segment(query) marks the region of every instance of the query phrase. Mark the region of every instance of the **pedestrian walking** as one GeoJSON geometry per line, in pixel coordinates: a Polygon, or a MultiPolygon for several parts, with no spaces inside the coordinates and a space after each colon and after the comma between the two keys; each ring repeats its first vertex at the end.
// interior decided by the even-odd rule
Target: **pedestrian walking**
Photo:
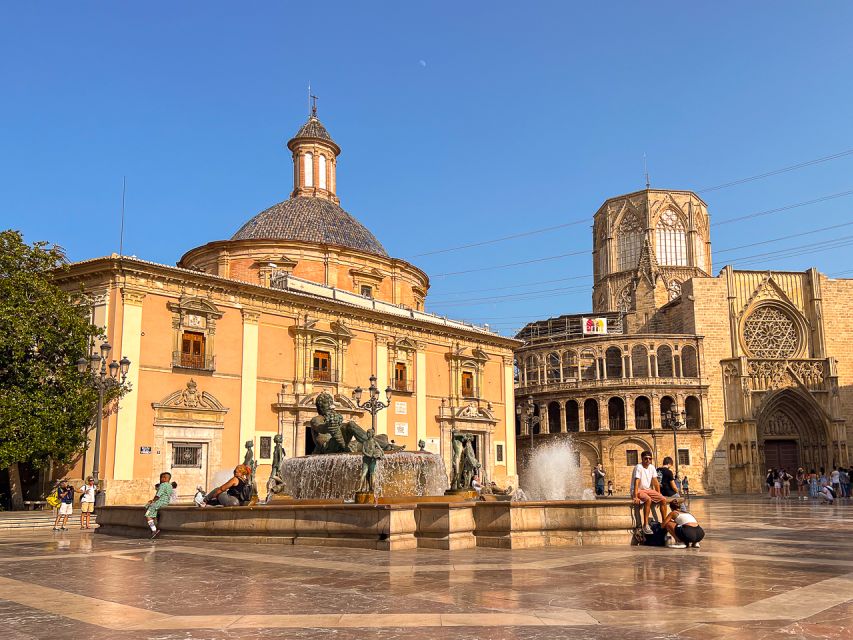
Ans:
{"type": "Polygon", "coordinates": [[[604,496],[605,480],[606,474],[601,463],[599,463],[593,470],[593,475],[595,491],[595,494],[599,496],[604,496]]]}
{"type": "Polygon", "coordinates": [[[85,484],[80,487],[78,491],[81,493],[81,504],[80,529],[90,529],[90,517],[94,510],[96,492],[97,488],[95,484],[94,478],[90,476],[86,480],[85,484]]]}

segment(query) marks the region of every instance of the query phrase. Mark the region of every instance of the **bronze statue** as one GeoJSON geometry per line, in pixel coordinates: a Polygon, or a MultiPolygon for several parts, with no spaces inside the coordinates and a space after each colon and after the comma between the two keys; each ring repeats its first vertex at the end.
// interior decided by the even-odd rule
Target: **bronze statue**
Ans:
{"type": "Polygon", "coordinates": [[[274,435],[275,446],[272,461],[271,471],[269,479],[267,483],[267,494],[266,501],[269,502],[273,495],[284,492],[284,486],[283,473],[282,469],[286,453],[282,445],[283,438],[281,434],[274,435]]]}
{"type": "Polygon", "coordinates": [[[479,475],[481,465],[477,458],[472,445],[474,438],[470,433],[465,436],[464,453],[462,461],[462,479],[463,485],[459,488],[469,489],[472,485],[472,480],[479,475]]]}
{"type": "Polygon", "coordinates": [[[253,446],[254,444],[252,440],[248,440],[245,444],[246,450],[243,463],[250,471],[248,482],[252,488],[252,495],[257,496],[256,474],[257,462],[253,456],[253,446]]]}
{"type": "Polygon", "coordinates": [[[359,486],[359,492],[368,492],[375,495],[377,487],[376,477],[377,461],[383,457],[383,450],[376,438],[373,429],[369,429],[366,433],[366,438],[362,444],[362,468],[359,486]]]}
{"type": "Polygon", "coordinates": [[[452,453],[450,486],[451,490],[455,490],[467,488],[462,481],[462,455],[464,444],[467,438],[467,435],[453,428],[451,430],[451,447],[452,453]]]}
{"type": "MultiPolygon", "coordinates": [[[[323,392],[317,395],[315,403],[319,415],[314,417],[310,422],[311,431],[315,446],[313,454],[323,454],[360,452],[364,443],[368,438],[368,433],[353,421],[345,421],[342,415],[334,410],[334,400],[330,393],[323,392]]],[[[401,450],[405,447],[389,443],[387,434],[380,434],[373,437],[377,445],[385,452],[392,452],[401,450]]]]}

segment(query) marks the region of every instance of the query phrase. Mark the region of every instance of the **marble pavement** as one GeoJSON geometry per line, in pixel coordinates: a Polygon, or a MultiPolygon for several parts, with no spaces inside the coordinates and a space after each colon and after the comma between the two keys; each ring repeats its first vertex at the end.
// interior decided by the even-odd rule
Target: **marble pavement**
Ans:
{"type": "Polygon", "coordinates": [[[626,546],[507,550],[432,551],[427,549],[385,552],[246,543],[205,543],[167,539],[133,540],[85,532],[20,534],[0,536],[0,639],[56,638],[115,639],[370,638],[418,640],[422,638],[474,639],[631,638],[853,638],[853,504],[820,505],[793,500],[778,502],[754,497],[695,499],[690,507],[709,532],[700,549],[641,548],[626,546]]]}

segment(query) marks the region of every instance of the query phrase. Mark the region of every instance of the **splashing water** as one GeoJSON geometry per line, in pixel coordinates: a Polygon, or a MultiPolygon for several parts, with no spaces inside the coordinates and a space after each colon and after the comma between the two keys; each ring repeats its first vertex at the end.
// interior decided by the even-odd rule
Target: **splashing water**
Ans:
{"type": "Polygon", "coordinates": [[[534,448],[532,458],[528,464],[522,484],[528,500],[594,499],[593,491],[585,488],[575,449],[570,442],[562,441],[540,445],[534,448]]]}
{"type": "MultiPolygon", "coordinates": [[[[361,454],[326,454],[285,459],[283,466],[283,473],[285,484],[285,493],[297,499],[351,499],[358,489],[362,465],[361,454]]],[[[441,457],[433,454],[409,452],[385,453],[377,465],[377,495],[386,497],[443,495],[448,486],[447,474],[441,457]]]]}

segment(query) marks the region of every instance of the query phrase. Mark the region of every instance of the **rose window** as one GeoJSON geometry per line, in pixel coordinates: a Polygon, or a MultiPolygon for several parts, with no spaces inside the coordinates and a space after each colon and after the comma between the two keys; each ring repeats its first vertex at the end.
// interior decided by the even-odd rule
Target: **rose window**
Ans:
{"type": "Polygon", "coordinates": [[[793,357],[798,351],[800,339],[796,326],[791,317],[776,307],[770,306],[762,306],[752,313],[744,322],[743,335],[745,346],[753,357],[764,358],[777,358],[781,359],[793,357]]]}

